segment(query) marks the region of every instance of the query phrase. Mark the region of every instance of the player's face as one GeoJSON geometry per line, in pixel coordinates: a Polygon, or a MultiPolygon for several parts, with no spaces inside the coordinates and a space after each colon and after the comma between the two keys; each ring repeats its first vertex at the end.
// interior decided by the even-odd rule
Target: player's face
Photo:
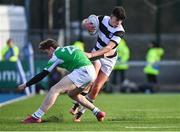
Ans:
{"type": "Polygon", "coordinates": [[[118,20],[115,16],[111,16],[110,18],[110,22],[111,26],[115,27],[115,28],[119,26],[122,22],[122,20],[118,20]]]}
{"type": "Polygon", "coordinates": [[[50,48],[48,49],[45,50],[45,51],[47,54],[48,58],[51,58],[53,54],[53,50],[50,48]]]}

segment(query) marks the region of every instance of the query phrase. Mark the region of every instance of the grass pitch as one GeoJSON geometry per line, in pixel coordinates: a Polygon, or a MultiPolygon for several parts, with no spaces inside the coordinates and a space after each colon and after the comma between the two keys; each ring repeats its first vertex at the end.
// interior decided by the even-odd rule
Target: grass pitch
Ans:
{"type": "Polygon", "coordinates": [[[91,112],[87,111],[83,117],[82,122],[78,123],[74,123],[72,120],[73,116],[68,113],[69,109],[72,105],[71,101],[67,95],[63,95],[59,97],[55,104],[50,110],[43,118],[46,122],[39,124],[21,124],[20,121],[25,118],[28,114],[32,114],[40,105],[44,98],[44,96],[40,95],[35,96],[26,100],[14,103],[0,108],[0,131],[51,131],[55,130],[60,131],[113,131],[173,131],[180,131],[180,94],[156,94],[150,95],[136,94],[100,94],[95,103],[98,107],[105,111],[107,115],[104,122],[98,122],[91,112]]]}

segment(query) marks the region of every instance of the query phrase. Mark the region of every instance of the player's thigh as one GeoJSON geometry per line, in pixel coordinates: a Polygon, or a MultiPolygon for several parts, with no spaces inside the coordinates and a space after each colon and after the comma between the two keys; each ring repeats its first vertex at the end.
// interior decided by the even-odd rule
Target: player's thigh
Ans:
{"type": "Polygon", "coordinates": [[[111,58],[104,58],[100,59],[101,65],[102,63],[101,70],[103,72],[108,76],[110,76],[110,75],[116,62],[117,58],[118,57],[115,57],[111,58]]]}
{"type": "Polygon", "coordinates": [[[50,89],[59,93],[60,92],[67,92],[67,91],[75,89],[76,87],[69,77],[67,76],[64,77],[50,89]]]}
{"type": "Polygon", "coordinates": [[[93,63],[94,66],[97,76],[101,67],[101,64],[99,60],[97,60],[93,62],[93,63]]]}
{"type": "Polygon", "coordinates": [[[92,87],[95,87],[102,88],[102,87],[104,84],[108,79],[108,77],[104,72],[100,70],[94,84],[93,83],[94,86],[92,87]]]}

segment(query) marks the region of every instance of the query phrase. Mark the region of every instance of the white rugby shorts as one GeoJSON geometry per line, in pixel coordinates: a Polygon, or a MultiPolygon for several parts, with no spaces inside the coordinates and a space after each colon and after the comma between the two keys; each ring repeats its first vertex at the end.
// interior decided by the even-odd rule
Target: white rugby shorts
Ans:
{"type": "Polygon", "coordinates": [[[93,65],[88,65],[86,66],[81,67],[78,69],[74,69],[71,73],[67,75],[72,82],[79,88],[79,87],[84,88],[90,83],[95,81],[94,80],[96,79],[96,73],[95,69],[93,65]]]}
{"type": "Polygon", "coordinates": [[[97,60],[95,60],[96,62],[101,63],[101,71],[107,75],[108,77],[110,75],[113,69],[115,64],[116,64],[117,56],[116,56],[112,58],[106,58],[108,57],[101,58],[97,60]]]}

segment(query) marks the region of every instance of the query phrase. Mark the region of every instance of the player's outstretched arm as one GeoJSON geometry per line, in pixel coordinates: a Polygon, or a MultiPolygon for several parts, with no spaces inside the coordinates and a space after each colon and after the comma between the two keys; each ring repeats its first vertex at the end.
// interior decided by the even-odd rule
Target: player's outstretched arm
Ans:
{"type": "Polygon", "coordinates": [[[20,91],[25,89],[25,88],[37,83],[40,81],[49,74],[49,71],[45,70],[44,70],[38,74],[31,79],[27,82],[18,86],[17,90],[19,90],[20,91]]]}

